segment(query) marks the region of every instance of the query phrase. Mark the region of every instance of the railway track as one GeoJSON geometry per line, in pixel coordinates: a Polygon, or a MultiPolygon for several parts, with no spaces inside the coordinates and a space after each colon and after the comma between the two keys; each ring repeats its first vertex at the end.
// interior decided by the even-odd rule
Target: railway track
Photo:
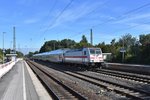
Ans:
{"type": "MultiPolygon", "coordinates": [[[[122,94],[120,95],[125,96],[130,99],[143,100],[149,100],[150,98],[150,93],[148,91],[140,89],[135,88],[131,86],[120,84],[116,82],[105,79],[103,79],[99,78],[84,74],[85,73],[79,72],[65,71],[61,69],[57,68],[59,69],[55,68],[65,74],[70,75],[68,76],[72,76],[81,80],[88,82],[92,84],[103,88],[109,91],[113,91],[118,94],[122,94]]],[[[48,68],[47,69],[48,71],[48,68]]]]}
{"type": "Polygon", "coordinates": [[[116,71],[112,70],[102,69],[97,70],[93,71],[98,73],[107,75],[112,76],[119,78],[125,79],[128,80],[137,82],[146,84],[150,84],[150,76],[137,74],[125,72],[116,71]]]}
{"type": "Polygon", "coordinates": [[[113,91],[119,94],[124,95],[128,98],[139,100],[146,100],[150,99],[150,93],[146,91],[134,88],[129,86],[125,86],[118,83],[109,81],[110,80],[105,80],[94,77],[84,74],[80,72],[81,73],[77,72],[73,72],[65,71],[67,72],[63,72],[65,73],[72,76],[88,82],[95,85],[102,87],[108,90],[109,91],[113,91]]]}
{"type": "Polygon", "coordinates": [[[48,72],[48,70],[42,68],[33,63],[34,62],[27,61],[28,64],[38,77],[42,82],[47,89],[50,94],[54,100],[60,100],[64,99],[67,100],[65,99],[74,100],[86,100],[86,98],[79,93],[75,91],[61,82],[61,81],[57,79],[48,72]]]}

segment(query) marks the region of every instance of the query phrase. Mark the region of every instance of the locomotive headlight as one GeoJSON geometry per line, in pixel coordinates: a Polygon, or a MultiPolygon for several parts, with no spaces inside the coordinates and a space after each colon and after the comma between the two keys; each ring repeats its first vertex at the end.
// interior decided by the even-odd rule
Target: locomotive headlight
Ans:
{"type": "Polygon", "coordinates": [[[94,62],[94,60],[91,60],[91,62],[94,62]]]}

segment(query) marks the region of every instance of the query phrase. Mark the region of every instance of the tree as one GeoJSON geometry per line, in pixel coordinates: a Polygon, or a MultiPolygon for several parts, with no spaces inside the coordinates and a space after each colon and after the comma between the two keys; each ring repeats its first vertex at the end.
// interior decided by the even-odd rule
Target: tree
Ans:
{"type": "Polygon", "coordinates": [[[133,38],[131,34],[127,34],[123,36],[121,36],[123,37],[119,39],[119,44],[123,46],[123,44],[125,48],[128,49],[129,47],[134,45],[136,41],[136,38],[134,36],[133,38]]]}
{"type": "Polygon", "coordinates": [[[150,44],[150,34],[145,35],[143,34],[139,36],[140,40],[140,43],[143,44],[141,45],[150,44]]]}
{"type": "Polygon", "coordinates": [[[111,44],[111,46],[114,46],[115,44],[116,39],[112,39],[111,44]]]}
{"type": "MultiPolygon", "coordinates": [[[[122,60],[122,53],[120,53],[120,48],[122,48],[124,44],[124,48],[126,49],[125,58],[125,63],[135,63],[150,64],[150,34],[145,35],[143,34],[139,36],[139,41],[137,41],[137,39],[130,34],[124,34],[119,40],[113,39],[112,40],[110,43],[111,44],[105,44],[105,42],[102,42],[94,46],[96,47],[100,47],[104,53],[112,53],[112,61],[115,62],[121,62],[122,60]]],[[[68,39],[64,39],[60,41],[52,40],[45,42],[43,46],[41,47],[40,52],[44,52],[56,49],[65,48],[77,48],[90,47],[91,45],[92,44],[88,43],[87,39],[84,34],[79,42],[77,44],[74,40],[68,39]]],[[[31,56],[33,54],[31,53],[30,53],[31,56]]],[[[0,54],[2,53],[0,50],[0,54]]],[[[39,52],[37,52],[36,53],[32,53],[35,54],[39,52]]]]}
{"type": "Polygon", "coordinates": [[[140,58],[141,63],[148,64],[150,64],[150,34],[146,34],[148,35],[141,35],[139,36],[140,40],[139,40],[142,45],[141,47],[140,45],[140,55],[139,55],[141,59],[140,58]]]}
{"type": "Polygon", "coordinates": [[[5,55],[8,54],[10,54],[11,49],[5,49],[5,55]]]}
{"type": "Polygon", "coordinates": [[[54,50],[60,49],[63,48],[74,48],[74,45],[77,43],[73,40],[69,39],[64,39],[60,41],[53,40],[47,41],[46,41],[42,47],[41,46],[39,53],[40,51],[40,53],[49,51],[54,50]]]}
{"type": "Polygon", "coordinates": [[[68,39],[64,39],[60,41],[60,47],[63,48],[73,48],[76,43],[74,40],[68,39]]]}
{"type": "Polygon", "coordinates": [[[18,58],[22,58],[24,56],[22,52],[18,51],[16,51],[16,52],[18,58]]]}
{"type": "Polygon", "coordinates": [[[49,51],[53,50],[58,49],[58,42],[56,40],[52,40],[50,41],[46,41],[42,47],[41,46],[40,53],[49,51]]]}
{"type": "Polygon", "coordinates": [[[35,51],[34,54],[38,54],[39,52],[40,51],[35,51]]]}
{"type": "Polygon", "coordinates": [[[35,54],[32,52],[30,52],[25,56],[29,58],[33,56],[35,54]]]}
{"type": "Polygon", "coordinates": [[[1,48],[0,51],[0,63],[2,60],[3,55],[2,57],[3,53],[2,49],[1,48]]]}
{"type": "Polygon", "coordinates": [[[109,43],[111,44],[110,47],[110,51],[112,54],[112,61],[115,61],[117,57],[120,58],[120,51],[119,53],[120,46],[119,46],[117,41],[116,43],[116,39],[111,39],[113,40],[109,43]]]}
{"type": "Polygon", "coordinates": [[[86,47],[90,47],[91,45],[92,44],[88,43],[87,38],[86,39],[85,35],[83,35],[81,41],[75,45],[75,48],[81,48],[86,47]]]}
{"type": "Polygon", "coordinates": [[[108,43],[106,46],[105,42],[101,42],[103,43],[99,43],[96,47],[97,47],[101,48],[103,53],[110,53],[110,45],[108,43]]]}
{"type": "Polygon", "coordinates": [[[84,36],[86,35],[83,35],[81,40],[80,43],[86,43],[87,45],[88,42],[86,37],[84,36]]]}

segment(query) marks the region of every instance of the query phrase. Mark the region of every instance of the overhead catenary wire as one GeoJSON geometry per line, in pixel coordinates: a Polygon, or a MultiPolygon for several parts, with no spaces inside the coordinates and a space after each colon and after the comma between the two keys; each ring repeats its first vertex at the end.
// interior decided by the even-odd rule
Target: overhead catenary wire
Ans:
{"type": "MultiPolygon", "coordinates": [[[[127,15],[139,10],[145,7],[150,6],[150,3],[147,3],[134,9],[128,11],[116,17],[116,18],[117,19],[121,18],[127,15]]],[[[102,23],[92,26],[92,28],[97,27],[97,26],[105,24],[110,22],[114,20],[116,20],[114,19],[108,19],[108,20],[102,23]]]]}
{"type": "Polygon", "coordinates": [[[66,11],[64,10],[68,10],[66,9],[71,5],[74,0],[71,0],[63,9],[58,15],[59,16],[55,16],[57,17],[51,22],[43,33],[43,35],[52,27],[50,26],[54,26],[53,25],[58,19],[59,17],[60,19],[61,15],[66,11]]]}
{"type": "MultiPolygon", "coordinates": [[[[52,11],[55,7],[57,3],[57,0],[55,0],[51,8],[49,9],[47,16],[45,17],[45,19],[48,19],[50,17],[50,15],[52,13],[52,11]]],[[[40,27],[39,30],[41,30],[43,27],[45,27],[46,24],[43,23],[43,24],[42,23],[40,27]]],[[[42,37],[43,34],[39,35],[39,37],[42,37]]],[[[41,32],[41,31],[40,31],[41,32]]]]}
{"type": "MultiPolygon", "coordinates": [[[[125,30],[132,29],[137,27],[142,26],[146,24],[150,24],[150,20],[149,22],[145,22],[139,25],[135,25],[127,28],[116,31],[112,32],[114,33],[117,33],[125,30]]],[[[95,37],[93,38],[99,39],[101,38],[95,37]]],[[[149,33],[150,33],[150,31],[145,31],[149,33]]],[[[118,35],[117,37],[119,37],[118,35]]],[[[144,32],[143,31],[143,33],[144,33],[144,32]]],[[[115,37],[116,37],[116,36],[115,35],[115,37]]]]}
{"type": "Polygon", "coordinates": [[[145,24],[150,24],[150,20],[149,22],[145,22],[141,24],[136,25],[123,29],[115,32],[118,32],[126,30],[135,28],[139,26],[143,26],[145,24]]]}
{"type": "MultiPolygon", "coordinates": [[[[128,11],[116,17],[116,19],[109,19],[101,23],[94,25],[89,28],[87,28],[80,32],[77,33],[79,34],[72,35],[68,37],[73,37],[77,36],[81,34],[84,34],[82,33],[92,28],[95,28],[96,27],[110,22],[123,17],[124,19],[124,16],[128,15],[141,9],[145,7],[150,6],[150,3],[147,3],[134,9],[128,11]]],[[[141,25],[136,25],[131,27],[133,27],[133,28],[141,25]]]]}
{"type": "MultiPolygon", "coordinates": [[[[109,3],[110,0],[106,0],[105,2],[99,5],[99,7],[97,7],[89,12],[86,16],[94,12],[98,9],[104,6],[108,3],[109,3]]],[[[88,29],[83,30],[86,31],[88,29]]],[[[67,38],[73,37],[71,36],[67,38]]],[[[80,33],[82,32],[77,32],[80,33]]]]}
{"type": "MultiPolygon", "coordinates": [[[[54,0],[54,4],[52,6],[49,10],[47,16],[44,18],[47,19],[49,18],[51,13],[52,13],[52,11],[56,5],[57,1],[58,0],[54,0]]],[[[42,27],[46,26],[44,25],[46,24],[41,24],[40,29],[42,29],[42,27]]]]}
{"type": "MultiPolygon", "coordinates": [[[[62,15],[68,7],[72,4],[73,0],[71,0],[64,8],[59,14],[49,25],[45,30],[43,33],[44,34],[40,34],[43,35],[54,25],[54,24],[62,15]]],[[[100,7],[98,7],[88,13],[89,14],[94,13],[92,12],[96,12],[94,11],[97,10],[97,9],[104,6],[108,3],[109,3],[109,0],[106,0],[105,2],[100,5],[100,7]]],[[[41,37],[42,36],[40,36],[40,37],[41,37]]]]}

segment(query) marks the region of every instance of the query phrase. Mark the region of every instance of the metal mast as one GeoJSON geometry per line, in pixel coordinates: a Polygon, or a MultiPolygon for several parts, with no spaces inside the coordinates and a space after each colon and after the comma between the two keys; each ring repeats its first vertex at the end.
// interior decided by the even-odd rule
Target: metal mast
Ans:
{"type": "Polygon", "coordinates": [[[5,32],[3,32],[3,64],[4,64],[5,57],[4,59],[5,56],[4,53],[5,53],[4,44],[4,36],[5,32]]]}
{"type": "Polygon", "coordinates": [[[91,38],[91,44],[93,47],[93,36],[92,29],[90,30],[91,32],[90,31],[91,38]]]}
{"type": "Polygon", "coordinates": [[[15,31],[15,27],[13,27],[13,51],[15,55],[16,53],[16,42],[15,31]]]}

